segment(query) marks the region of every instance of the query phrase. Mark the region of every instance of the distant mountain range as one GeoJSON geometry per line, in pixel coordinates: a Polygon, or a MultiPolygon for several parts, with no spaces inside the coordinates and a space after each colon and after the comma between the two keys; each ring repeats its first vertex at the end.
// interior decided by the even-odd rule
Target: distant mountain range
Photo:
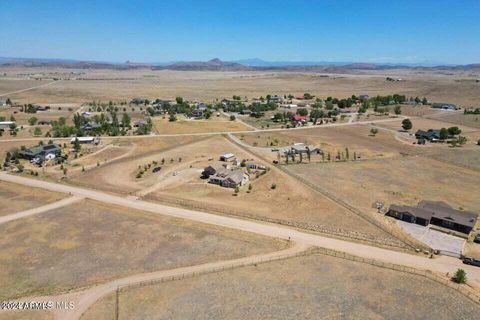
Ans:
{"type": "Polygon", "coordinates": [[[82,61],[70,59],[49,59],[27,58],[8,58],[0,57],[0,66],[48,67],[59,67],[75,69],[107,69],[124,70],[146,68],[154,70],[202,71],[234,71],[277,70],[321,72],[330,73],[345,73],[357,70],[375,70],[406,69],[432,71],[473,71],[480,72],[480,64],[456,65],[433,65],[411,64],[392,64],[364,63],[315,61],[282,61],[272,62],[254,58],[234,61],[223,61],[217,58],[207,61],[183,61],[168,63],[133,63],[129,61],[123,63],[119,63],[92,61],[82,61]]]}

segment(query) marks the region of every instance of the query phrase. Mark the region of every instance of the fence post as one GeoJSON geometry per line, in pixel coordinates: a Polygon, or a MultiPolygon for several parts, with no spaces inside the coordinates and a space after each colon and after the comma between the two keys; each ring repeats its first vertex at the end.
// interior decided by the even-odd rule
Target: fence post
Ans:
{"type": "Polygon", "coordinates": [[[118,320],[119,318],[119,286],[117,286],[116,293],[116,298],[115,315],[115,320],[118,320]]]}

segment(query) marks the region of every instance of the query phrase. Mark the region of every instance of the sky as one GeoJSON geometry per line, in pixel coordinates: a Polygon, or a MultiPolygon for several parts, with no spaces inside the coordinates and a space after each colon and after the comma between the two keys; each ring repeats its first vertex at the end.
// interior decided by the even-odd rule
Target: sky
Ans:
{"type": "Polygon", "coordinates": [[[315,61],[393,63],[423,63],[467,64],[480,62],[480,0],[443,0],[335,1],[229,0],[208,1],[179,0],[173,1],[151,0],[124,1],[94,0],[0,0],[0,57],[51,58],[119,62],[160,62],[220,59],[229,61],[252,58],[274,61],[315,61]]]}

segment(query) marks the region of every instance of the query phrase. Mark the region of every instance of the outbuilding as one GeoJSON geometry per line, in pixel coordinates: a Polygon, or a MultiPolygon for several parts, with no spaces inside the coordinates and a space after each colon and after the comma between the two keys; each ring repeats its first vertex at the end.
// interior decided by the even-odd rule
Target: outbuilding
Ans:
{"type": "Polygon", "coordinates": [[[71,140],[72,145],[77,140],[80,142],[78,143],[85,144],[89,143],[98,144],[99,142],[99,138],[97,137],[75,137],[71,139],[71,140]]]}
{"type": "Polygon", "coordinates": [[[232,153],[225,153],[220,156],[220,161],[228,162],[230,161],[234,161],[236,159],[234,154],[232,153]]]}

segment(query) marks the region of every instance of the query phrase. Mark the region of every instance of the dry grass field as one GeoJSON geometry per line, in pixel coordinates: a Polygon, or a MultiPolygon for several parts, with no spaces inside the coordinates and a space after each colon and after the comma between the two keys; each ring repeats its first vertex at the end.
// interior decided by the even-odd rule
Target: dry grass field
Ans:
{"type": "MultiPolygon", "coordinates": [[[[446,319],[472,319],[479,313],[480,307],[456,291],[421,277],[397,272],[360,263],[322,255],[312,255],[200,276],[193,278],[155,285],[125,289],[121,291],[119,299],[119,318],[132,319],[317,319],[446,319]]],[[[109,295],[92,306],[83,316],[81,320],[100,319],[114,319],[115,295],[109,295]]]]}
{"type": "MultiPolygon", "coordinates": [[[[103,70],[83,70],[87,74],[80,76],[86,80],[71,80],[59,81],[51,85],[12,95],[12,99],[22,103],[35,102],[56,103],[81,103],[94,100],[128,100],[137,96],[155,98],[174,99],[177,95],[192,100],[202,100],[209,102],[234,95],[253,97],[272,93],[281,95],[311,93],[323,98],[334,96],[341,98],[353,95],[368,94],[372,96],[397,93],[412,96],[428,97],[431,101],[456,103],[460,105],[473,106],[477,105],[480,98],[479,84],[472,81],[459,81],[464,75],[446,75],[431,73],[417,73],[413,71],[389,70],[382,73],[372,72],[368,74],[325,74],[278,71],[215,72],[181,71],[154,71],[142,69],[125,71],[103,70]],[[385,81],[386,76],[399,76],[406,80],[401,82],[385,81]]],[[[0,79],[0,94],[35,86],[48,81],[33,81],[25,77],[25,73],[50,72],[49,68],[22,68],[2,67],[0,71],[7,73],[7,77],[0,79]]],[[[56,72],[68,73],[72,70],[55,69],[56,72]]]]}
{"type": "Polygon", "coordinates": [[[31,311],[18,311],[0,312],[0,320],[53,320],[54,318],[53,314],[49,311],[45,310],[39,311],[33,311],[29,310],[31,311]]]}
{"type": "Polygon", "coordinates": [[[0,240],[0,284],[0,300],[32,295],[52,294],[75,288],[87,286],[134,274],[199,264],[219,260],[230,259],[283,249],[286,243],[264,237],[172,218],[98,203],[91,201],[85,201],[79,205],[68,206],[34,216],[4,224],[0,228],[2,236],[0,240]]]}
{"type": "Polygon", "coordinates": [[[0,216],[11,214],[22,211],[42,206],[65,198],[65,195],[41,189],[31,188],[25,186],[2,181],[0,181],[0,216]]]}
{"type": "Polygon", "coordinates": [[[386,161],[381,159],[365,161],[332,163],[324,164],[299,165],[287,167],[291,171],[312,181],[355,206],[365,210],[373,210],[372,206],[375,201],[380,201],[388,205],[393,204],[415,204],[421,200],[445,201],[455,207],[478,212],[480,205],[480,201],[473,191],[477,189],[480,181],[480,173],[423,157],[410,156],[393,158],[386,161]]]}
{"type": "Polygon", "coordinates": [[[213,117],[207,120],[197,120],[193,119],[187,120],[180,116],[180,119],[174,122],[169,122],[168,119],[156,118],[153,120],[156,133],[161,134],[180,134],[203,133],[221,132],[242,131],[248,131],[252,129],[236,121],[231,121],[224,117],[219,118],[213,117]]]}
{"type": "Polygon", "coordinates": [[[432,115],[431,118],[448,123],[452,125],[460,125],[475,128],[480,128],[480,115],[470,114],[463,114],[463,112],[457,112],[453,113],[449,112],[450,113],[443,113],[439,115],[432,115]]]}

